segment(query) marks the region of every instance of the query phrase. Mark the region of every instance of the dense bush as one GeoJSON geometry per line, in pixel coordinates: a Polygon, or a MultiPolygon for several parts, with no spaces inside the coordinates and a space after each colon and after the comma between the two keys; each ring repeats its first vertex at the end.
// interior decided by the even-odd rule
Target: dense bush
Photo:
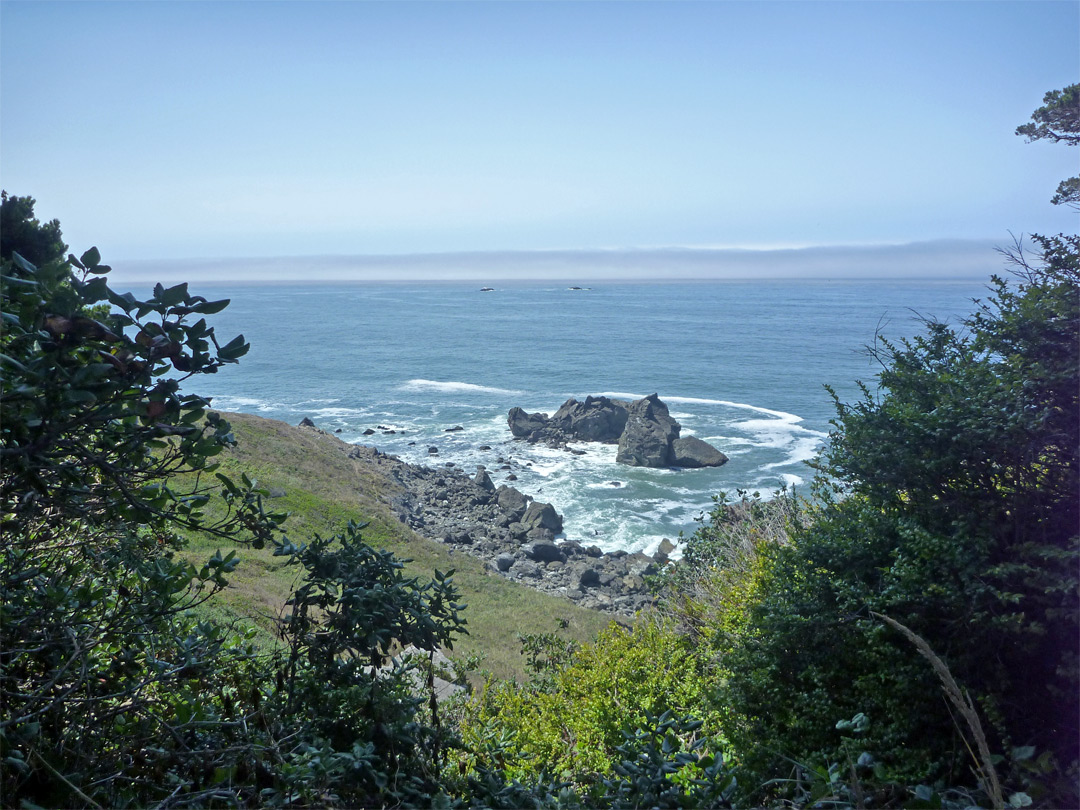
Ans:
{"type": "Polygon", "coordinates": [[[33,199],[5,196],[0,399],[0,514],[5,541],[0,549],[0,793],[4,806],[90,807],[223,805],[357,806],[417,802],[437,791],[443,736],[436,707],[420,705],[429,676],[418,679],[408,666],[384,666],[398,644],[433,650],[464,630],[452,581],[441,573],[429,584],[403,577],[399,561],[366,545],[353,524],[340,536],[294,544],[282,532],[284,516],[264,511],[261,490],[243,475],[237,483],[218,473],[213,457],[233,441],[228,425],[199,397],[182,394],[181,383],[193,374],[214,373],[248,351],[242,336],[221,345],[205,319],[228,304],[189,294],[187,286],[157,287],[146,301],[112,291],[96,248],[63,261],[59,226],[33,220],[33,199]],[[225,585],[237,559],[232,549],[197,566],[182,559],[177,529],[217,536],[225,546],[268,544],[304,571],[281,626],[282,649],[259,653],[243,632],[200,620],[193,609],[225,585]],[[213,497],[225,502],[212,521],[204,509],[213,497]],[[44,262],[38,267],[18,252],[27,244],[44,262]]]}
{"type": "Polygon", "coordinates": [[[696,741],[718,754],[717,719],[706,693],[710,682],[689,640],[657,617],[643,617],[630,629],[614,624],[593,643],[568,652],[554,634],[542,639],[526,639],[526,645],[532,650],[535,676],[528,684],[489,681],[477,697],[462,728],[463,742],[477,753],[472,764],[490,765],[494,755],[509,777],[526,782],[542,773],[563,778],[588,792],[605,777],[613,777],[621,760],[620,748],[627,739],[655,727],[655,718],[668,713],[676,717],[696,717],[700,722],[680,743],[682,751],[696,741]],[[488,750],[493,739],[499,742],[497,751],[488,750]]]}
{"type": "Polygon", "coordinates": [[[819,508],[788,545],[772,547],[747,623],[724,663],[731,674],[725,698],[742,718],[732,737],[745,765],[760,780],[782,768],[785,756],[839,758],[842,741],[834,722],[862,711],[873,720],[863,742],[878,760],[878,778],[963,785],[972,766],[965,729],[951,719],[934,675],[909,642],[872,616],[870,611],[896,619],[926,640],[978,702],[994,750],[1007,756],[1015,749],[1050,753],[1066,778],[1059,784],[1041,784],[1047,800],[1067,807],[1075,798],[1078,702],[1078,493],[1080,291],[1074,240],[1063,240],[1072,253],[1046,255],[1044,266],[1024,268],[1016,287],[996,278],[993,297],[960,329],[929,322],[923,335],[907,343],[878,343],[880,392],[865,389],[861,401],[839,405],[834,431],[823,459],[819,508]]]}

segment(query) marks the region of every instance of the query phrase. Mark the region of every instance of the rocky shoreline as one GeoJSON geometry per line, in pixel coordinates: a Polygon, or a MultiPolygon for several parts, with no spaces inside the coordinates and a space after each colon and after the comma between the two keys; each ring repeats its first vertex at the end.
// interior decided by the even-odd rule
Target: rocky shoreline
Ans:
{"type": "MultiPolygon", "coordinates": [[[[453,466],[431,467],[411,464],[366,445],[346,445],[348,457],[376,468],[401,487],[389,505],[397,518],[420,535],[485,561],[492,572],[544,592],[564,596],[582,606],[630,618],[653,601],[644,579],[658,571],[675,545],[665,540],[656,556],[622,551],[604,552],[598,547],[564,536],[562,518],[550,504],[538,501],[509,485],[495,486],[485,468],[479,467],[473,476],[453,466]]],[[[327,434],[306,418],[298,427],[327,434]]]]}

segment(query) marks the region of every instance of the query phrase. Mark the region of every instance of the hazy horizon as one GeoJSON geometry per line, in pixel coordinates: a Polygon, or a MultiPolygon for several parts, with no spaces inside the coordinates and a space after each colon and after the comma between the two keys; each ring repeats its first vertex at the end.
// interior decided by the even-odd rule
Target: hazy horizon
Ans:
{"type": "Polygon", "coordinates": [[[205,283],[259,282],[264,283],[378,281],[582,281],[670,281],[768,279],[867,279],[986,278],[1003,269],[1003,260],[995,248],[1012,243],[1007,240],[938,240],[898,245],[824,246],[775,249],[691,248],[513,251],[468,251],[396,255],[304,256],[113,261],[113,278],[118,282],[142,283],[184,280],[205,283]]]}

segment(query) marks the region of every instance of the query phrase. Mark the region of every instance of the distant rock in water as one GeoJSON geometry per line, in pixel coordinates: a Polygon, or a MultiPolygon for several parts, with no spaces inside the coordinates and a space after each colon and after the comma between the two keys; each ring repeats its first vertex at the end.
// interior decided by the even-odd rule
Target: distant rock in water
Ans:
{"type": "Polygon", "coordinates": [[[616,461],[632,466],[663,468],[674,466],[675,456],[672,449],[673,442],[678,439],[681,427],[677,421],[670,417],[668,409],[656,393],[634,402],[629,406],[626,426],[619,439],[616,461]]]}
{"type": "Polygon", "coordinates": [[[488,287],[483,287],[479,290],[482,292],[491,292],[495,291],[494,288],[488,287]]]}
{"type": "Polygon", "coordinates": [[[617,443],[626,425],[629,402],[589,396],[583,403],[573,398],[564,403],[551,418],[545,413],[530,414],[517,407],[510,409],[508,423],[513,436],[534,443],[540,442],[561,448],[571,441],[591,441],[607,443],[617,443]]]}
{"type": "Polygon", "coordinates": [[[306,427],[315,428],[316,426],[314,422],[308,417],[304,417],[298,424],[299,427],[306,427]]]}
{"type": "Polygon", "coordinates": [[[726,456],[711,445],[704,441],[692,436],[675,439],[671,446],[674,457],[674,466],[688,468],[695,468],[721,466],[728,460],[726,456]]]}
{"type": "Polygon", "coordinates": [[[565,402],[551,418],[545,413],[529,413],[516,406],[509,411],[508,424],[513,436],[531,443],[541,443],[558,448],[566,448],[570,441],[584,441],[618,444],[617,461],[628,465],[658,468],[679,467],[695,468],[720,466],[728,460],[724,454],[707,443],[695,437],[680,438],[681,425],[671,417],[667,407],[655,393],[633,403],[601,396],[588,396],[583,403],[573,398],[565,402]]]}

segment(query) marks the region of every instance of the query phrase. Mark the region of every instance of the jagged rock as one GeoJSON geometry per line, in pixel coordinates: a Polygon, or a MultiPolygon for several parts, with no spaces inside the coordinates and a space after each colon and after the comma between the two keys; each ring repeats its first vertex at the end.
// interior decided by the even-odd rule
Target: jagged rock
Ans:
{"type": "Polygon", "coordinates": [[[663,538],[660,543],[656,552],[653,557],[656,562],[660,564],[664,564],[668,562],[671,553],[675,550],[676,546],[667,538],[663,538]]]}
{"type": "Polygon", "coordinates": [[[626,559],[626,569],[631,576],[642,577],[652,575],[656,573],[656,568],[655,561],[649,556],[639,552],[629,555],[626,559]]]}
{"type": "Polygon", "coordinates": [[[477,472],[473,480],[476,485],[489,492],[495,492],[495,486],[487,472],[481,468],[477,472]]]}
{"type": "Polygon", "coordinates": [[[551,418],[551,425],[565,435],[568,439],[608,443],[616,443],[624,430],[628,416],[627,402],[601,397],[587,396],[583,403],[572,398],[563,404],[551,418]]]}
{"type": "Polygon", "coordinates": [[[509,412],[508,423],[513,437],[526,439],[546,428],[548,421],[547,414],[543,413],[529,414],[519,407],[513,407],[509,412]]]}
{"type": "Polygon", "coordinates": [[[533,562],[526,560],[517,560],[510,570],[510,573],[519,577],[537,578],[542,575],[541,569],[533,562]]]}
{"type": "Polygon", "coordinates": [[[623,554],[606,554],[598,547],[583,548],[583,542],[556,540],[556,532],[561,533],[563,521],[551,505],[537,501],[508,485],[492,489],[485,487],[482,466],[473,477],[460,469],[409,464],[363,445],[340,445],[348,456],[378,466],[400,489],[388,494],[391,509],[404,523],[430,539],[448,544],[457,553],[465,553],[483,560],[489,574],[509,577],[542,591],[565,596],[569,591],[579,605],[604,610],[619,616],[632,616],[647,600],[643,591],[630,590],[640,585],[642,562],[623,554]]]}
{"type": "Polygon", "coordinates": [[[525,536],[527,540],[547,542],[553,542],[555,537],[555,533],[548,529],[537,526],[528,529],[525,536]]]}
{"type": "Polygon", "coordinates": [[[600,584],[600,572],[595,567],[589,566],[584,566],[573,571],[571,578],[573,583],[582,589],[600,584]]]}
{"type": "Polygon", "coordinates": [[[522,551],[528,558],[538,562],[550,563],[555,561],[564,562],[566,558],[562,551],[553,542],[535,542],[522,546],[522,551]]]}
{"type": "Polygon", "coordinates": [[[728,461],[728,457],[707,442],[692,436],[675,439],[672,445],[675,466],[689,468],[714,467],[723,465],[728,461]]]}
{"type": "Polygon", "coordinates": [[[457,432],[464,431],[463,426],[457,425],[452,427],[444,429],[444,432],[457,432]]]}
{"type": "Polygon", "coordinates": [[[374,434],[375,430],[368,428],[363,431],[362,435],[369,436],[374,434]]]}
{"type": "Polygon", "coordinates": [[[527,508],[521,520],[530,530],[538,528],[547,529],[556,535],[562,531],[562,520],[551,504],[532,501],[527,508]]]}
{"type": "Polygon", "coordinates": [[[680,426],[669,414],[667,407],[655,393],[630,404],[626,426],[619,440],[616,461],[633,466],[660,468],[671,466],[673,461],[672,444],[679,434],[680,426]]]}
{"type": "Polygon", "coordinates": [[[315,428],[316,426],[314,422],[308,417],[304,417],[298,424],[299,427],[306,427],[315,428]]]}
{"type": "Polygon", "coordinates": [[[438,448],[435,446],[429,446],[427,451],[429,455],[437,455],[439,451],[438,452],[438,448]]]}
{"type": "Polygon", "coordinates": [[[618,443],[617,461],[628,465],[658,468],[719,466],[727,461],[727,457],[707,443],[694,437],[680,438],[680,425],[671,416],[666,406],[655,393],[632,403],[600,396],[588,396],[583,403],[573,398],[567,400],[550,419],[546,413],[529,413],[516,406],[509,411],[508,422],[513,437],[533,443],[542,442],[557,448],[563,448],[576,455],[583,455],[584,451],[567,446],[569,441],[584,441],[618,443]]]}
{"type": "Polygon", "coordinates": [[[520,519],[525,513],[529,504],[529,498],[515,488],[503,485],[496,490],[497,502],[500,508],[509,515],[516,520],[520,519]]]}

